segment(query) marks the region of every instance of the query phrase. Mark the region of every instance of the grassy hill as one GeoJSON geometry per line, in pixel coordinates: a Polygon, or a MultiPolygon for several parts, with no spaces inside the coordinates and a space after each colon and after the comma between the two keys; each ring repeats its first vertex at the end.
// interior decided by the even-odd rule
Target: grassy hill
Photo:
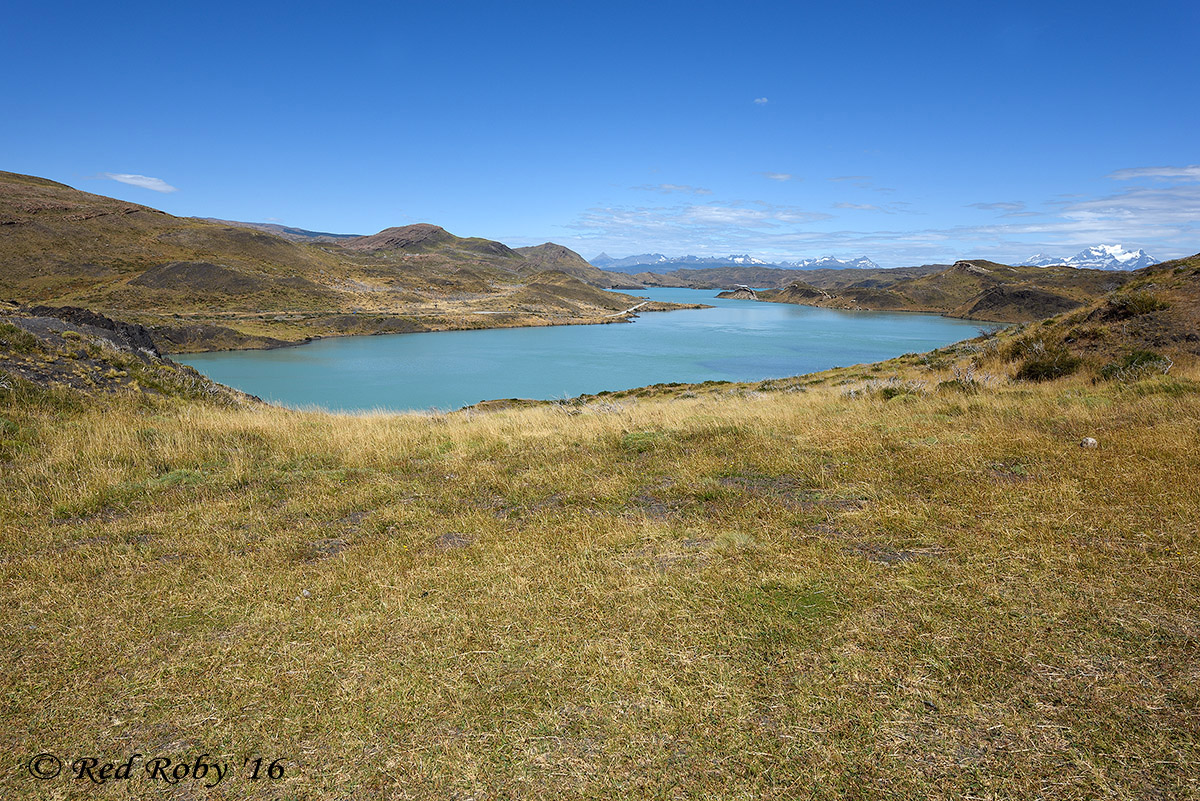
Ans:
{"type": "Polygon", "coordinates": [[[291,241],[309,242],[318,241],[334,241],[355,238],[361,235],[356,234],[342,234],[326,232],[319,232],[271,223],[260,223],[224,220],[216,218],[199,218],[205,221],[230,226],[246,228],[268,232],[291,241]]]}
{"type": "MultiPolygon", "coordinates": [[[[183,782],[177,795],[225,798],[496,798],[1193,798],[1200,759],[1200,498],[1191,479],[1200,473],[1199,257],[1137,273],[1127,286],[1065,314],[925,354],[758,384],[664,385],[561,402],[439,415],[330,415],[127,384],[88,393],[0,365],[0,520],[0,544],[2,740],[18,765],[0,775],[3,797],[70,796],[71,779],[36,782],[23,767],[32,754],[197,757],[203,752],[236,768],[215,790],[183,782]],[[247,779],[244,758],[282,759],[284,775],[271,783],[247,779]]],[[[39,370],[81,347],[13,312],[0,327],[0,355],[39,370]]],[[[142,775],[120,790],[145,798],[157,792],[142,775]]]]}
{"type": "Polygon", "coordinates": [[[1055,378],[1082,370],[1104,379],[1128,377],[1171,370],[1174,358],[1188,361],[1200,355],[1200,255],[1166,262],[1132,272],[1120,290],[1113,291],[1074,311],[1041,321],[1013,328],[994,338],[976,359],[977,366],[985,368],[995,364],[1020,363],[1017,375],[1037,379],[1055,378]]]}
{"type": "Polygon", "coordinates": [[[740,285],[761,288],[783,288],[797,280],[826,288],[838,287],[854,283],[876,281],[891,283],[899,279],[917,277],[944,270],[948,265],[929,265],[892,269],[833,269],[799,270],[749,265],[727,265],[715,267],[678,269],[665,273],[645,272],[637,273],[634,277],[646,286],[673,286],[701,289],[726,289],[740,285]]]}
{"type": "MultiPolygon", "coordinates": [[[[915,268],[904,271],[869,271],[875,274],[855,280],[855,276],[811,276],[782,288],[759,293],[759,300],[846,309],[912,311],[940,313],[949,316],[1003,322],[1021,322],[1041,319],[1080,307],[1133,279],[1131,273],[1059,267],[1015,267],[982,260],[962,260],[945,269],[915,268]]],[[[830,272],[858,273],[850,270],[830,272]]]]}
{"type": "Polygon", "coordinates": [[[563,246],[552,243],[545,243],[537,246],[517,248],[514,250],[529,263],[540,270],[555,270],[578,278],[593,286],[617,289],[639,289],[643,284],[629,276],[618,273],[603,271],[591,265],[578,254],[563,246]]]}
{"type": "Polygon", "coordinates": [[[23,303],[87,307],[148,326],[165,349],[174,352],[232,347],[264,347],[329,335],[594,322],[605,321],[614,309],[635,304],[628,297],[585,292],[562,282],[543,305],[530,303],[526,285],[532,277],[561,265],[596,284],[611,285],[596,268],[577,269],[581,258],[562,247],[546,245],[526,256],[495,241],[459,238],[434,225],[388,229],[372,236],[343,238],[234,223],[175,217],[154,209],[85,192],[39,178],[0,172],[0,257],[7,267],[0,273],[0,297],[23,303]]]}

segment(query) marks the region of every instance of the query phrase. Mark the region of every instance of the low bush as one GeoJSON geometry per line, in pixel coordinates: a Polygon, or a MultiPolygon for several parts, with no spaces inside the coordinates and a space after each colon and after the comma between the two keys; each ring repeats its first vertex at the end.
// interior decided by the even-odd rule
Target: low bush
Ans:
{"type": "Polygon", "coordinates": [[[1039,340],[1030,344],[1025,358],[1014,376],[1017,380],[1032,381],[1043,381],[1056,379],[1076,372],[1082,363],[1082,359],[1074,355],[1060,344],[1048,345],[1039,340]]]}
{"type": "Polygon", "coordinates": [[[1168,304],[1147,291],[1134,291],[1111,299],[1109,305],[1119,316],[1126,317],[1136,316],[1167,308],[1168,304]]]}
{"type": "Polygon", "coordinates": [[[1130,352],[1117,361],[1111,362],[1103,366],[1100,371],[1100,377],[1107,380],[1118,380],[1125,381],[1136,380],[1156,373],[1167,374],[1173,365],[1172,360],[1153,351],[1138,349],[1130,352]]]}

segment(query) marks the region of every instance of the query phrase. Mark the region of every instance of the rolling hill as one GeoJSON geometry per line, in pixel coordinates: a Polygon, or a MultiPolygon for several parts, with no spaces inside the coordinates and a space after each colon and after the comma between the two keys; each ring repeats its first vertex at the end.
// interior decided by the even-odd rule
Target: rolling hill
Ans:
{"type": "Polygon", "coordinates": [[[1050,267],[1012,266],[981,260],[962,260],[946,268],[939,265],[916,268],[873,272],[871,276],[855,281],[854,276],[818,274],[777,289],[758,293],[759,300],[855,310],[913,311],[944,314],[949,316],[1000,322],[1020,322],[1041,319],[1082,306],[1132,280],[1133,273],[1104,271],[1060,266],[1050,267]]]}
{"type": "Polygon", "coordinates": [[[608,276],[567,249],[550,243],[520,252],[488,239],[456,237],[438,226],[423,224],[387,229],[371,236],[344,237],[270,226],[176,217],[149,207],[81,191],[37,177],[0,172],[0,297],[26,304],[85,307],[146,325],[168,351],[274,346],[329,335],[612,321],[611,312],[636,304],[630,297],[603,292],[601,288],[636,285],[622,276],[608,276]],[[546,283],[535,293],[516,294],[548,270],[573,274],[569,280],[546,283]],[[571,286],[588,282],[597,289],[587,293],[571,286]]]}
{"type": "Polygon", "coordinates": [[[836,268],[788,269],[772,266],[750,265],[726,265],[714,267],[682,269],[664,273],[644,272],[635,274],[634,278],[646,286],[664,286],[703,289],[726,289],[739,285],[761,288],[782,288],[797,280],[825,287],[872,281],[890,282],[900,278],[915,277],[944,269],[949,265],[928,265],[894,269],[849,267],[836,268]]]}

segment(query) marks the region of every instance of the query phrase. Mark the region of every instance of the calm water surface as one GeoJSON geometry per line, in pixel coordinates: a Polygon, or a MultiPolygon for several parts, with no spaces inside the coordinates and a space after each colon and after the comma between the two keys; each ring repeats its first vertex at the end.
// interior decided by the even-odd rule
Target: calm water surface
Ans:
{"type": "Polygon", "coordinates": [[[713,309],[645,313],[629,324],[564,326],[332,338],[278,350],[192,354],[176,357],[217,381],[282,405],[351,411],[381,409],[393,410],[452,409],[484,400],[513,397],[551,399],[665,382],[746,381],[795,375],[835,367],[880,360],[910,352],[922,352],[975,336],[977,323],[909,313],[847,312],[792,305],[715,298],[716,291],[666,288],[630,292],[657,300],[711,304],[713,309]]]}

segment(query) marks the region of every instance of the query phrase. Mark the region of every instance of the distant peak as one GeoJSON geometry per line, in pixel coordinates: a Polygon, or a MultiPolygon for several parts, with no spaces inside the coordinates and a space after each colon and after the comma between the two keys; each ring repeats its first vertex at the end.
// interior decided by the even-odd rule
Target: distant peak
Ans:
{"type": "Polygon", "coordinates": [[[1109,270],[1134,270],[1160,262],[1141,249],[1129,251],[1119,244],[1100,244],[1085,248],[1074,256],[1067,258],[1050,257],[1039,253],[1021,262],[1022,266],[1044,266],[1063,265],[1078,268],[1109,270]]]}
{"type": "Polygon", "coordinates": [[[405,226],[391,227],[382,230],[376,235],[391,234],[422,235],[420,234],[433,235],[440,233],[447,233],[444,228],[433,224],[423,223],[418,223],[405,226]]]}
{"type": "Polygon", "coordinates": [[[345,246],[352,249],[367,250],[394,249],[408,249],[422,246],[433,245],[457,239],[439,226],[426,223],[419,223],[405,226],[387,228],[375,234],[345,241],[345,246]]]}

